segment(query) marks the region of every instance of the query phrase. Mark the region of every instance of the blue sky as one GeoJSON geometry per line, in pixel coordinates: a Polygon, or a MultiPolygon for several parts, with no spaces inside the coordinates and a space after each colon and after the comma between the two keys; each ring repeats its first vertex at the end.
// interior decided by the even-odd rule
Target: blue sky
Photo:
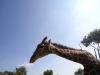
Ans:
{"type": "MultiPolygon", "coordinates": [[[[44,70],[48,69],[52,69],[54,71],[54,75],[74,75],[74,71],[76,71],[79,67],[83,68],[83,66],[82,65],[65,59],[60,57],[53,54],[49,55],[38,60],[33,64],[30,64],[28,63],[31,56],[36,48],[37,44],[39,44],[45,36],[48,36],[48,39],[51,39],[52,42],[59,43],[68,46],[76,48],[80,48],[78,44],[78,40],[80,42],[84,36],[88,34],[89,32],[94,30],[96,28],[100,28],[100,1],[98,0],[76,0],[78,1],[72,0],[69,1],[67,0],[22,0],[0,0],[0,71],[6,71],[4,70],[12,71],[17,67],[22,65],[26,67],[28,71],[27,75],[42,75],[44,70]]],[[[84,49],[86,49],[93,54],[94,54],[93,49],[91,48],[86,48],[83,46],[81,47],[84,49]]]]}

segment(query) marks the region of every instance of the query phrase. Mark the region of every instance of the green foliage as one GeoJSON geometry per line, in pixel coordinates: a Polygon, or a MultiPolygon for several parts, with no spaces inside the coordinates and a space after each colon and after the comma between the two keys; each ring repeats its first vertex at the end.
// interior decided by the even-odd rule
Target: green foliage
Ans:
{"type": "Polygon", "coordinates": [[[2,72],[0,72],[0,75],[2,75],[2,72]]]}
{"type": "Polygon", "coordinates": [[[51,70],[48,70],[44,71],[43,75],[53,75],[53,71],[51,70]]]}
{"type": "Polygon", "coordinates": [[[16,68],[16,74],[19,75],[26,75],[27,71],[25,67],[23,66],[16,68]]]}
{"type": "Polygon", "coordinates": [[[3,71],[5,72],[0,72],[0,75],[14,75],[14,73],[10,71],[3,71]]]}
{"type": "Polygon", "coordinates": [[[10,75],[8,73],[4,72],[0,74],[1,75],[10,75]]]}
{"type": "Polygon", "coordinates": [[[26,75],[27,71],[25,67],[23,66],[19,66],[21,67],[17,67],[14,72],[8,71],[0,72],[0,75],[26,75]]]}
{"type": "Polygon", "coordinates": [[[9,75],[13,75],[14,73],[10,71],[3,71],[9,75]]]}
{"type": "Polygon", "coordinates": [[[100,39],[100,29],[95,29],[95,30],[89,33],[87,37],[86,35],[81,42],[84,46],[88,47],[89,45],[93,47],[94,49],[95,55],[97,59],[96,49],[98,52],[99,58],[100,60],[100,45],[99,47],[100,39]],[[97,48],[94,46],[96,43],[97,47],[97,48]]]}
{"type": "Polygon", "coordinates": [[[80,68],[78,70],[74,72],[74,75],[84,75],[84,70],[80,68]]]}
{"type": "Polygon", "coordinates": [[[100,43],[100,29],[95,29],[95,30],[89,33],[87,37],[86,35],[81,42],[81,43],[87,47],[91,44],[94,43],[92,44],[100,43]]]}

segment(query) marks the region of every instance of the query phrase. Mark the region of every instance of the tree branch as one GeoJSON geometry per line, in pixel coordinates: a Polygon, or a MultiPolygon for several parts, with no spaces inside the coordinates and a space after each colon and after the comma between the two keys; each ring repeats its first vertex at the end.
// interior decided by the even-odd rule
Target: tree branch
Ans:
{"type": "Polygon", "coordinates": [[[97,43],[98,45],[98,50],[99,60],[100,58],[100,52],[99,43],[97,43]]]}
{"type": "Polygon", "coordinates": [[[94,50],[96,58],[97,58],[96,52],[94,47],[94,50]]]}
{"type": "Polygon", "coordinates": [[[97,57],[95,49],[99,50],[96,48],[91,44],[90,44],[94,49],[96,59],[97,57]]]}
{"type": "Polygon", "coordinates": [[[82,47],[78,41],[78,43],[82,51],[82,47]]]}

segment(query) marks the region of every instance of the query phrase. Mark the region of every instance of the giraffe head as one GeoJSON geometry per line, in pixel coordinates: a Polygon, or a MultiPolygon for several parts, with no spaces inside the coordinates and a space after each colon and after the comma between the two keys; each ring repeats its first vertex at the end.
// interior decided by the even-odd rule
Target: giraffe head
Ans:
{"type": "Polygon", "coordinates": [[[33,54],[30,59],[30,63],[32,63],[36,61],[38,59],[42,57],[51,53],[50,50],[50,44],[51,38],[49,41],[45,41],[47,40],[47,37],[45,37],[40,44],[38,44],[36,49],[34,53],[33,54]]]}

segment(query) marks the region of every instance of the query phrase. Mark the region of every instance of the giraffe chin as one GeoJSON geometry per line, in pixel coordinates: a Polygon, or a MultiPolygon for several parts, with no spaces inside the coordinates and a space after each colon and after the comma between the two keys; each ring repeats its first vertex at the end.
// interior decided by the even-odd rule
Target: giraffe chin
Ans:
{"type": "Polygon", "coordinates": [[[32,59],[28,62],[31,63],[33,63],[37,60],[32,60],[32,59]]]}

